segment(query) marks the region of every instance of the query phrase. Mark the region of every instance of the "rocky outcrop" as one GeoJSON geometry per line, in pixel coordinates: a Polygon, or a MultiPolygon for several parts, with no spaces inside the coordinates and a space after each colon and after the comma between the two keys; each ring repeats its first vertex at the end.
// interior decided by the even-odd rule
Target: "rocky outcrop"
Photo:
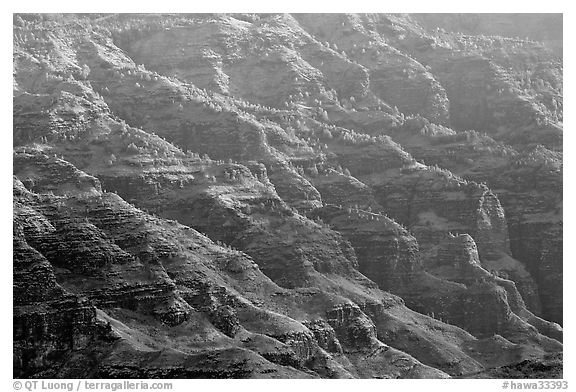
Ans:
{"type": "Polygon", "coordinates": [[[557,219],[559,176],[546,177],[562,162],[557,141],[561,109],[558,67],[543,62],[544,53],[533,45],[505,43],[503,54],[487,60],[494,39],[477,38],[484,52],[478,54],[462,36],[451,36],[436,44],[425,31],[404,15],[169,15],[77,16],[16,15],[14,19],[14,173],[15,377],[179,377],[292,378],[317,377],[441,378],[477,374],[495,366],[509,366],[561,351],[561,328],[527,310],[557,317],[563,305],[557,283],[561,276],[561,219],[557,219]],[[494,176],[487,163],[473,164],[446,152],[445,141],[454,141],[484,158],[490,155],[474,149],[475,135],[446,128],[454,121],[488,117],[472,108],[492,93],[471,93],[488,79],[498,88],[512,84],[506,77],[520,74],[531,52],[539,65],[529,68],[549,83],[527,88],[528,99],[512,91],[510,111],[484,124],[493,135],[492,148],[513,153],[500,161],[511,165],[494,176]],[[468,86],[455,63],[478,58],[489,70],[468,86]],[[458,118],[450,101],[462,96],[464,118],[458,118]],[[519,101],[528,103],[522,120],[511,115],[519,101]],[[534,126],[521,122],[532,115],[547,121],[534,126]],[[535,199],[525,190],[530,182],[539,183],[535,199]],[[534,140],[548,146],[519,151],[534,140]],[[503,148],[501,140],[517,143],[503,148]]]}
{"type": "Polygon", "coordinates": [[[421,263],[418,244],[415,238],[393,221],[380,213],[362,210],[357,208],[347,207],[326,206],[320,210],[315,210],[312,215],[319,218],[341,233],[352,245],[356,253],[360,272],[374,280],[382,289],[393,291],[397,288],[401,287],[412,279],[415,272],[421,269],[421,263]]]}
{"type": "MultiPolygon", "coordinates": [[[[550,150],[540,145],[526,150],[517,150],[513,147],[500,145],[491,138],[474,132],[458,133],[450,133],[431,124],[423,122],[417,127],[411,130],[412,136],[394,133],[395,139],[401,142],[410,153],[432,165],[444,167],[469,180],[487,184],[500,201],[505,213],[510,247],[505,252],[523,263],[523,268],[530,273],[538,287],[538,291],[549,291],[551,287],[562,288],[562,283],[556,279],[555,284],[542,283],[538,277],[538,259],[544,250],[543,238],[555,236],[554,232],[561,230],[562,190],[562,171],[561,154],[550,150]]],[[[561,314],[552,310],[559,302],[561,296],[558,291],[554,298],[543,298],[539,293],[539,301],[530,300],[529,296],[523,296],[530,309],[548,319],[561,322],[561,314]]],[[[521,291],[527,290],[532,291],[521,276],[510,271],[512,266],[509,258],[503,258],[493,254],[491,258],[498,261],[487,265],[488,269],[498,269],[516,281],[521,291]]],[[[561,243],[553,240],[550,245],[555,246],[555,250],[545,251],[556,255],[553,269],[560,272],[561,256],[561,243]]],[[[499,247],[488,247],[488,252],[492,252],[499,247]]],[[[481,249],[481,258],[487,253],[481,249]]],[[[558,273],[550,273],[550,278],[558,273]]]]}
{"type": "MultiPolygon", "coordinates": [[[[531,330],[530,324],[546,336],[562,341],[562,330],[557,324],[545,322],[529,312],[514,282],[500,277],[497,271],[488,271],[481,266],[476,246],[472,238],[466,234],[444,239],[437,250],[435,260],[425,268],[435,278],[446,280],[451,284],[444,283],[443,293],[438,296],[430,291],[429,297],[423,292],[415,294],[418,289],[411,293],[407,290],[403,290],[404,298],[414,298],[407,301],[422,311],[426,309],[433,312],[433,316],[442,319],[456,317],[448,322],[460,326],[479,336],[489,336],[495,333],[505,336],[512,341],[517,341],[518,329],[531,330]],[[427,296],[429,301],[421,302],[427,296]]],[[[420,277],[421,281],[427,281],[434,287],[433,279],[420,277]]]]}
{"type": "MultiPolygon", "coordinates": [[[[543,334],[557,340],[562,340],[562,330],[557,324],[546,322],[529,312],[514,282],[498,277],[508,275],[505,271],[489,268],[491,258],[501,257],[498,249],[508,249],[508,245],[505,224],[503,233],[489,226],[491,221],[482,214],[482,222],[487,234],[476,236],[481,240],[485,240],[491,249],[480,256],[487,262],[484,268],[481,264],[479,253],[473,238],[466,234],[455,236],[450,232],[426,257],[421,257],[417,241],[401,226],[382,213],[383,209],[374,199],[368,187],[348,182],[346,176],[331,175],[314,177],[319,190],[333,201],[339,201],[344,204],[331,204],[314,211],[310,216],[319,218],[341,233],[350,241],[357,253],[360,271],[375,281],[380,287],[401,295],[409,306],[421,312],[462,327],[478,336],[489,336],[497,332],[513,340],[517,338],[518,324],[526,331],[532,330],[531,324],[543,334]],[[365,204],[353,204],[338,197],[345,191],[351,201],[361,201],[365,204]],[[487,306],[492,300],[493,306],[487,306]],[[490,324],[483,325],[486,320],[490,324]]],[[[496,198],[492,195],[495,206],[483,199],[479,202],[483,208],[501,208],[496,198]]],[[[498,226],[498,214],[494,215],[498,226]]]]}
{"type": "MultiPolygon", "coordinates": [[[[55,314],[61,314],[64,320],[48,318],[43,327],[49,335],[39,335],[36,346],[28,347],[27,354],[16,354],[22,364],[22,372],[36,372],[41,358],[56,350],[66,357],[71,350],[88,355],[87,343],[97,339],[98,349],[104,350],[101,357],[81,371],[95,371],[98,376],[134,377],[159,375],[209,377],[206,369],[182,367],[191,357],[166,351],[166,364],[159,366],[147,352],[157,351],[158,343],[149,336],[145,326],[134,321],[129,315],[137,314],[159,329],[162,325],[182,328],[183,334],[193,322],[204,325],[195,339],[201,339],[202,334],[211,334],[216,345],[225,343],[227,339],[240,339],[242,346],[253,350],[240,356],[248,358],[248,364],[235,370],[236,358],[231,364],[226,349],[221,354],[213,353],[216,366],[224,366],[230,378],[254,376],[268,362],[299,369],[317,366],[319,360],[327,363],[332,376],[345,376],[350,374],[320,348],[314,333],[298,322],[287,317],[256,306],[235,291],[254,291],[249,298],[261,290],[281,294],[282,290],[266,279],[245,255],[218,247],[209,240],[194,232],[187,245],[174,243],[183,240],[184,236],[173,233],[190,229],[152,218],[128,205],[116,196],[105,193],[83,195],[80,199],[63,195],[54,197],[37,184],[37,194],[28,192],[18,180],[16,222],[22,225],[22,235],[43,253],[30,248],[44,264],[55,269],[45,282],[61,280],[71,292],[84,297],[79,308],[66,304],[76,304],[78,300],[55,302],[55,314]],[[88,246],[94,252],[95,260],[106,260],[103,264],[85,266],[77,253],[88,246]],[[56,328],[65,337],[70,328],[78,328],[77,339],[66,345],[57,342],[59,335],[53,335],[56,328]],[[207,257],[222,272],[219,278],[202,264],[207,257]],[[228,288],[222,285],[222,279],[230,279],[245,281],[228,288]],[[110,351],[104,338],[110,342],[121,341],[110,351]],[[51,253],[56,243],[59,250],[58,259],[51,253]],[[70,225],[71,220],[80,218],[84,224],[70,225]],[[267,283],[256,282],[253,270],[267,283]],[[72,242],[63,233],[74,233],[72,242]],[[247,330],[256,335],[248,340],[247,330]],[[66,223],[66,231],[62,233],[58,230],[66,223]],[[98,315],[95,305],[104,312],[98,315]]],[[[45,156],[23,153],[23,157],[16,159],[15,173],[68,171],[71,166],[62,160],[47,161],[45,156]]],[[[62,288],[43,285],[47,294],[29,292],[32,282],[22,283],[16,294],[23,302],[18,309],[36,312],[49,304],[46,295],[66,295],[62,288]]],[[[39,328],[41,324],[33,318],[20,321],[22,339],[30,328],[39,328]]],[[[54,372],[71,372],[69,363],[51,363],[54,372]]],[[[61,187],[78,181],[72,177],[59,176],[61,187]]],[[[299,373],[276,370],[278,377],[292,377],[299,373]]],[[[38,276],[18,269],[19,276],[38,276]]],[[[296,305],[290,301],[280,300],[290,309],[296,305]]]]}
{"type": "Polygon", "coordinates": [[[489,269],[504,270],[518,283],[524,297],[537,312],[540,308],[536,285],[524,266],[510,256],[508,230],[503,210],[498,199],[486,186],[456,178],[449,172],[436,168],[409,167],[405,168],[389,170],[386,175],[359,177],[373,187],[378,201],[391,216],[406,226],[417,239],[424,254],[432,252],[437,243],[451,233],[470,233],[478,244],[481,262],[489,269]]]}
{"type": "Polygon", "coordinates": [[[377,283],[380,287],[402,296],[408,306],[420,312],[461,327],[478,336],[489,336],[498,333],[515,342],[518,336],[517,328],[525,330],[521,335],[533,333],[537,343],[543,339],[532,328],[553,339],[562,340],[562,330],[557,324],[544,321],[529,312],[514,282],[498,277],[499,271],[488,271],[481,266],[476,245],[469,235],[452,236],[442,241],[434,254],[423,263],[420,257],[416,240],[397,224],[381,214],[349,208],[326,207],[321,211],[314,212],[347,238],[357,252],[360,271],[377,283]],[[356,221],[350,215],[358,216],[356,221]]]}
{"type": "Polygon", "coordinates": [[[95,307],[87,298],[70,292],[57,283],[54,268],[43,256],[27,243],[22,226],[15,221],[13,246],[14,276],[14,284],[13,291],[15,299],[13,324],[14,360],[14,377],[27,377],[34,376],[53,377],[59,366],[66,361],[68,353],[73,350],[87,350],[96,342],[114,343],[114,338],[107,330],[105,325],[97,320],[95,307]]]}

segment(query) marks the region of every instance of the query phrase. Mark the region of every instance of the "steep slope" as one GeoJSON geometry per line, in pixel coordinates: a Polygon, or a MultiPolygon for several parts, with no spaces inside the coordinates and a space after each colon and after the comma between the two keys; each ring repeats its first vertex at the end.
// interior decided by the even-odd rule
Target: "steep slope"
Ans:
{"type": "Polygon", "coordinates": [[[562,33],[563,21],[562,14],[496,14],[492,13],[478,14],[416,14],[410,15],[421,25],[428,30],[441,29],[472,35],[494,35],[506,37],[520,37],[541,42],[561,53],[562,49],[562,33]]]}
{"type": "MultiPolygon", "coordinates": [[[[407,116],[401,125],[374,129],[369,121],[355,125],[355,129],[372,134],[389,134],[418,160],[447,169],[469,180],[488,184],[501,201],[508,217],[511,249],[505,252],[524,263],[525,267],[512,267],[529,270],[544,294],[539,294],[519,282],[519,288],[534,299],[525,298],[533,311],[559,322],[563,321],[560,309],[562,283],[560,279],[562,259],[556,257],[553,267],[548,257],[545,262],[553,271],[544,283],[538,276],[540,254],[562,254],[560,242],[541,239],[555,237],[561,232],[562,156],[561,130],[562,114],[562,61],[540,43],[514,38],[477,36],[449,33],[442,29],[423,30],[415,21],[429,18],[421,15],[334,15],[330,22],[315,14],[299,17],[305,27],[316,34],[330,35],[355,61],[362,62],[366,50],[357,50],[359,44],[352,39],[358,32],[367,31],[421,63],[443,86],[448,97],[450,124],[462,132],[443,127],[423,110],[412,116],[407,116]],[[523,186],[521,178],[529,179],[523,186]],[[522,249],[529,249],[530,257],[522,249]]],[[[510,261],[494,264],[490,268],[511,270],[510,261]]],[[[489,20],[484,16],[469,15],[468,21],[489,20]]],[[[482,258],[483,244],[479,243],[482,258]]],[[[513,17],[498,15],[501,19],[513,17]]]]}
{"type": "MultiPolygon", "coordinates": [[[[15,308],[17,376],[58,377],[385,377],[424,378],[482,374],[487,368],[511,366],[561,351],[562,328],[537,316],[561,322],[561,242],[548,200],[562,207],[557,191],[562,179],[538,168],[538,201],[525,193],[533,172],[526,168],[539,159],[561,164],[561,154],[553,143],[530,152],[513,152],[515,169],[492,176],[487,162],[460,164],[457,156],[421,129],[438,129],[467,148],[474,144],[446,126],[451,124],[450,88],[443,87],[456,71],[427,68],[381,26],[391,20],[409,27],[411,42],[419,42],[426,33],[406,17],[354,15],[315,15],[125,15],[102,17],[16,15],[14,29],[14,126],[15,308]],[[41,268],[46,278],[35,295],[29,268],[41,268]],[[522,246],[540,233],[535,222],[548,222],[544,230],[549,235],[527,248],[522,246]],[[426,166],[418,158],[454,171],[426,166]],[[514,189],[506,175],[516,179],[514,189]]],[[[494,131],[497,140],[517,140],[502,131],[494,131]]],[[[430,56],[451,58],[445,51],[433,51],[430,56]]],[[[491,154],[477,153],[487,161],[491,154]]]]}

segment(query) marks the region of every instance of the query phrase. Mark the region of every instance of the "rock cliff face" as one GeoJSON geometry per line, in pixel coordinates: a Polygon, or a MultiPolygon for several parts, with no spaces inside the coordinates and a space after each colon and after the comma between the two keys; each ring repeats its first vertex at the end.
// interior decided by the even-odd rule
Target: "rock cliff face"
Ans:
{"type": "Polygon", "coordinates": [[[539,145],[524,149],[500,145],[491,137],[472,132],[462,135],[452,134],[429,123],[421,122],[407,133],[393,132],[404,147],[415,156],[433,165],[446,168],[468,180],[472,180],[490,186],[491,192],[496,195],[504,211],[507,229],[502,232],[500,245],[483,247],[480,239],[475,236],[482,259],[495,260],[486,264],[491,269],[499,270],[507,276],[517,276],[516,282],[523,293],[526,302],[530,309],[556,322],[562,322],[562,312],[558,310],[562,300],[561,257],[551,264],[549,259],[545,262],[551,272],[546,274],[548,282],[543,282],[538,271],[545,253],[551,252],[558,255],[562,253],[562,245],[559,240],[562,229],[562,154],[539,145]],[[528,271],[539,290],[533,291],[534,285],[524,278],[528,271]],[[523,264],[513,262],[509,255],[523,264]],[[506,254],[498,256],[498,251],[506,254]]]}
{"type": "Polygon", "coordinates": [[[441,378],[485,375],[494,377],[547,365],[544,377],[560,377],[562,322],[562,64],[542,44],[516,39],[460,34],[430,27],[447,20],[405,15],[21,15],[14,15],[14,189],[14,377],[191,378],[441,378]]]}

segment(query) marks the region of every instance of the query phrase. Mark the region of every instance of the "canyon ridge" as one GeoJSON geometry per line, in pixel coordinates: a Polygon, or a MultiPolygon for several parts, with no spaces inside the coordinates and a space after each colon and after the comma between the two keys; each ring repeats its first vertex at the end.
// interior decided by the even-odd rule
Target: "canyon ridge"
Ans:
{"type": "Polygon", "coordinates": [[[563,86],[562,14],[13,14],[13,378],[562,378],[563,292],[563,86]]]}

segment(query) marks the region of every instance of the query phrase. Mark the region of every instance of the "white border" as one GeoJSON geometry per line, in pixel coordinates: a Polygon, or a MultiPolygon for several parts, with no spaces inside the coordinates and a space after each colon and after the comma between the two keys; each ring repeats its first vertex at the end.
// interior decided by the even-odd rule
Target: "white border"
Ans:
{"type": "MultiPolygon", "coordinates": [[[[575,207],[570,203],[575,194],[574,179],[575,168],[572,154],[576,142],[573,128],[574,99],[573,101],[575,64],[573,45],[568,37],[576,37],[574,15],[568,1],[551,0],[534,2],[522,1],[483,0],[478,2],[436,0],[400,1],[389,2],[385,0],[374,1],[358,0],[343,2],[332,1],[294,0],[278,3],[271,0],[263,1],[197,1],[193,0],[150,2],[142,0],[138,2],[122,2],[117,0],[75,1],[51,1],[29,0],[25,2],[4,2],[1,23],[2,62],[2,118],[5,125],[1,130],[2,152],[0,156],[2,189],[0,214],[3,264],[0,276],[2,291],[2,308],[6,313],[2,325],[3,336],[0,340],[0,357],[1,371],[0,390],[12,391],[12,324],[9,316],[12,308],[12,216],[11,198],[12,146],[12,62],[7,50],[12,49],[12,13],[19,12],[277,12],[405,12],[413,13],[428,12],[533,13],[564,13],[564,37],[567,43],[564,49],[565,72],[564,77],[565,86],[564,103],[565,121],[564,128],[568,130],[564,137],[565,152],[564,161],[566,175],[564,181],[564,226],[564,275],[565,279],[564,306],[564,379],[569,381],[569,388],[576,388],[576,378],[572,378],[574,366],[574,312],[569,299],[575,298],[574,285],[569,284],[574,276],[574,251],[570,246],[574,228],[575,207]]],[[[276,392],[315,388],[343,390],[350,387],[379,390],[401,390],[405,388],[462,392],[463,387],[471,391],[486,391],[501,390],[502,380],[385,380],[356,380],[352,381],[338,380],[307,381],[299,380],[276,380],[273,385],[276,392]]],[[[216,390],[222,388],[245,391],[269,390],[271,381],[261,380],[174,380],[174,391],[188,391],[196,389],[216,390]]]]}

